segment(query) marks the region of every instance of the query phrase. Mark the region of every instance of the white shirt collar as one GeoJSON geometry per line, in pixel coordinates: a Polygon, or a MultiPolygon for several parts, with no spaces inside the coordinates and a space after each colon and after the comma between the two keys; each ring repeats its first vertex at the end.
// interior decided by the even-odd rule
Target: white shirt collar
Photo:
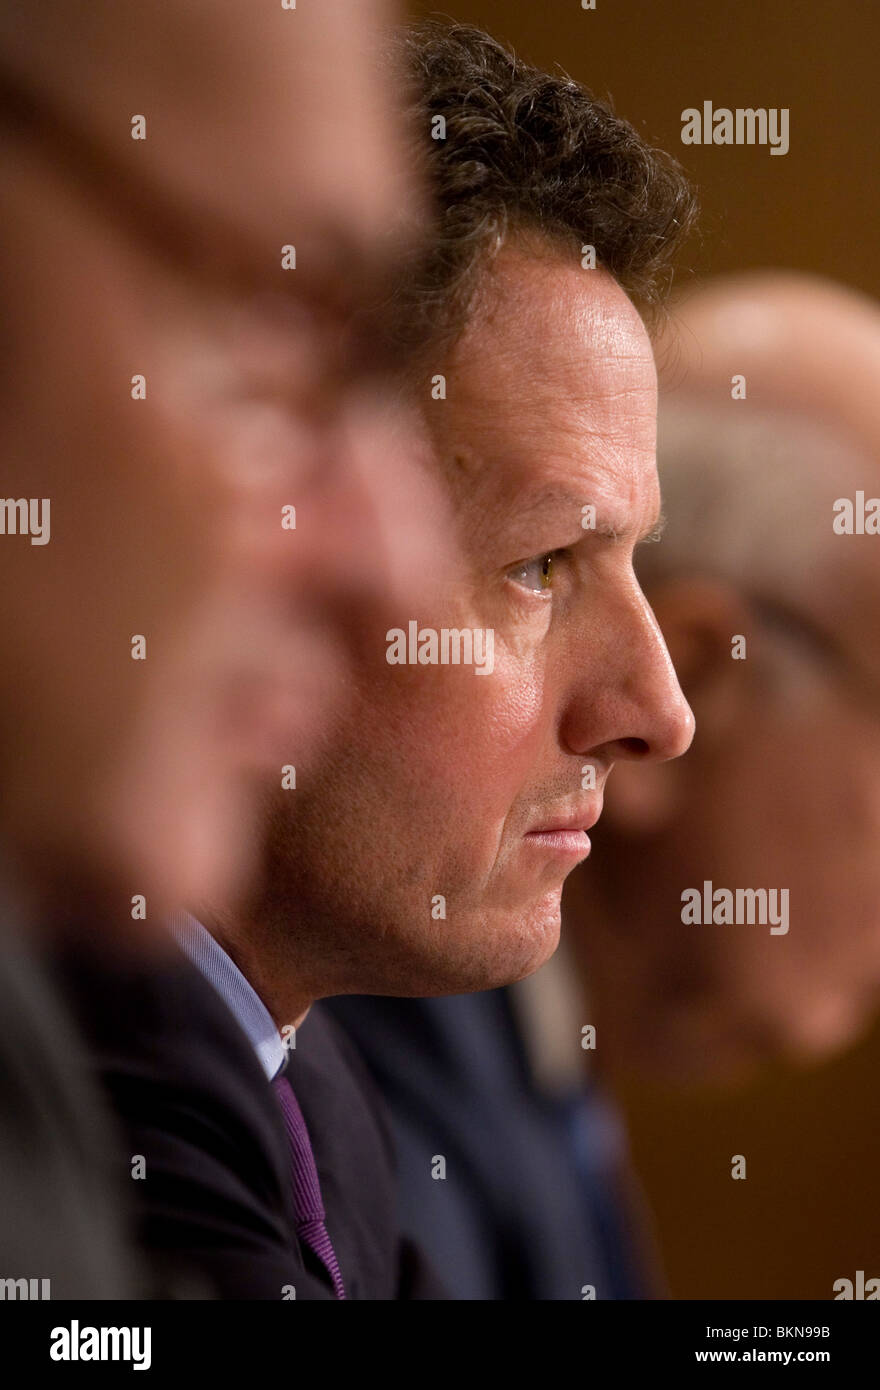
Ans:
{"type": "Polygon", "coordinates": [[[203,925],[187,912],[177,912],[171,918],[171,931],[181,948],[223,999],[251,1043],[267,1077],[270,1081],[283,1071],[287,1061],[286,1046],[271,1015],[253,988],[231,958],[203,925]]]}

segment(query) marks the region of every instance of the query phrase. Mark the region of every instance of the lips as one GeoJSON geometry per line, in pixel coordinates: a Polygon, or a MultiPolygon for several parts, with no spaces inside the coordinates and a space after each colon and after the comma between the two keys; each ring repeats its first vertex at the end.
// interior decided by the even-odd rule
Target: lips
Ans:
{"type": "Polygon", "coordinates": [[[594,821],[589,824],[580,822],[572,823],[555,823],[542,826],[526,832],[527,834],[536,835],[545,835],[561,833],[586,833],[594,821]]]}
{"type": "Polygon", "coordinates": [[[589,808],[582,809],[573,813],[548,817],[547,821],[530,829],[526,835],[548,835],[563,832],[575,832],[579,831],[585,834],[596,824],[601,814],[602,806],[593,805],[589,808]]]}
{"type": "Polygon", "coordinates": [[[559,829],[555,830],[541,830],[529,832],[523,837],[523,844],[532,850],[551,860],[560,860],[570,868],[587,857],[591,851],[591,843],[585,831],[581,829],[559,829]]]}
{"type": "Polygon", "coordinates": [[[601,813],[602,804],[593,800],[590,805],[548,813],[545,820],[529,829],[523,837],[524,843],[553,859],[560,859],[571,867],[587,857],[591,851],[591,844],[587,832],[597,821],[601,813]]]}

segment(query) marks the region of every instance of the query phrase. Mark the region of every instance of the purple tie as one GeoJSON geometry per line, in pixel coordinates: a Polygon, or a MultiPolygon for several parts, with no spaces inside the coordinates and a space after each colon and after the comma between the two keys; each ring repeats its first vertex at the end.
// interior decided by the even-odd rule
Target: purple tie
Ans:
{"type": "Polygon", "coordinates": [[[298,1102],[288,1079],[284,1075],[274,1078],[273,1085],[281,1106],[291,1150],[291,1171],[297,1234],[301,1241],[311,1249],[330,1274],[337,1299],[346,1297],[340,1269],[325,1223],[325,1215],[316,1166],[307,1127],[298,1102]]]}

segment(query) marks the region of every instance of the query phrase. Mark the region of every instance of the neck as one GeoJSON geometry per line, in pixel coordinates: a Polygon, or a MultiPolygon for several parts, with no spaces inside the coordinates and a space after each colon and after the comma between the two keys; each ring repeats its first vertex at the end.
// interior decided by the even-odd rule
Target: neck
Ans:
{"type": "Polygon", "coordinates": [[[289,960],[277,960],[264,936],[255,940],[255,928],[241,923],[211,918],[206,922],[208,928],[242,973],[268,1010],[280,1031],[289,1026],[297,1028],[302,1024],[314,1000],[314,994],[291,972],[289,960]]]}

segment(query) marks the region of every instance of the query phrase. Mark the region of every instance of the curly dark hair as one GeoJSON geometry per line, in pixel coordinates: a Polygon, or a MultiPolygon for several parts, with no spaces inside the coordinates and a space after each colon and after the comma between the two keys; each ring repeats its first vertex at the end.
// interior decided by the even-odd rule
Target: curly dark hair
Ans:
{"type": "Polygon", "coordinates": [[[695,219],[697,203],[678,162],[647,144],[632,126],[564,73],[552,75],[519,60],[509,49],[476,27],[429,19],[405,28],[398,49],[413,84],[414,128],[437,218],[420,259],[402,268],[397,298],[398,330],[415,351],[454,340],[465,324],[484,266],[512,234],[532,233],[580,259],[583,244],[594,246],[597,264],[609,271],[649,319],[665,298],[671,283],[673,258],[695,219]],[[445,120],[445,138],[432,138],[437,116],[445,120]]]}

